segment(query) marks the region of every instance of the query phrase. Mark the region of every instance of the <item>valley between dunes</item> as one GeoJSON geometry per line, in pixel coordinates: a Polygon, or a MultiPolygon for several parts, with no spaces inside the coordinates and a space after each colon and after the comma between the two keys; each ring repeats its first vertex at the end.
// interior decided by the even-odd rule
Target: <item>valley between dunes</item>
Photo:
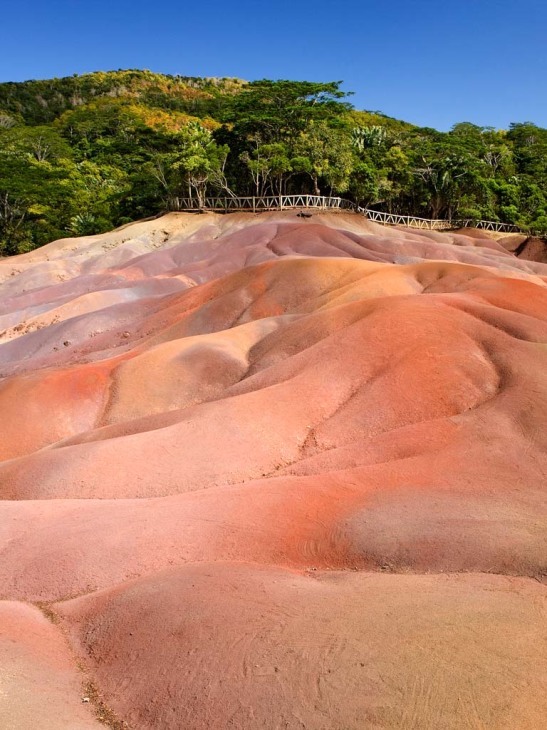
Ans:
{"type": "Polygon", "coordinates": [[[170,214],[97,236],[62,240],[0,264],[0,728],[19,730],[89,730],[105,726],[143,730],[306,729],[310,730],[415,729],[540,730],[547,716],[547,429],[547,265],[517,258],[498,242],[477,232],[445,233],[381,227],[353,213],[278,214],[170,214]]]}

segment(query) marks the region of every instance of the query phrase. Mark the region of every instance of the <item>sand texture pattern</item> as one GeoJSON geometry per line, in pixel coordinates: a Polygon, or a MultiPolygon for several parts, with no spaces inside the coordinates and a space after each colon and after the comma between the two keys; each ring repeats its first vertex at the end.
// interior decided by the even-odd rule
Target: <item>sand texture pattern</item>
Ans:
{"type": "Polygon", "coordinates": [[[171,214],[98,236],[58,241],[26,255],[0,260],[0,724],[1,728],[175,730],[238,729],[374,730],[541,730],[547,719],[547,265],[516,256],[501,243],[476,231],[441,233],[382,227],[351,213],[315,214],[305,220],[292,212],[258,214],[171,214]]]}

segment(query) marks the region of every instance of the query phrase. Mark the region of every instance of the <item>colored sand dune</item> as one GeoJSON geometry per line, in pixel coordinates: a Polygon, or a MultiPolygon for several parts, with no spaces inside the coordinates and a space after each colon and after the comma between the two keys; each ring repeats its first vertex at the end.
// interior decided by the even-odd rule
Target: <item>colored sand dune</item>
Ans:
{"type": "Polygon", "coordinates": [[[368,728],[543,728],[547,713],[547,528],[545,415],[547,411],[547,265],[518,258],[485,234],[436,233],[384,228],[353,214],[317,214],[306,220],[287,212],[256,215],[173,214],[94,237],[61,240],[23,256],[0,261],[0,672],[0,727],[52,729],[110,727],[143,729],[302,728],[340,730],[368,728]]]}

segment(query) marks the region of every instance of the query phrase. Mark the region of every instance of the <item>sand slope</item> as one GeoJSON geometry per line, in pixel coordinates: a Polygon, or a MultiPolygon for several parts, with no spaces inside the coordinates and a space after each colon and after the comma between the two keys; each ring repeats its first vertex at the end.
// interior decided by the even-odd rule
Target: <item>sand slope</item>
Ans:
{"type": "MultiPolygon", "coordinates": [[[[546,437],[547,387],[547,266],[515,257],[490,237],[383,228],[352,214],[317,214],[306,220],[287,212],[255,215],[172,214],[100,236],[59,241],[29,254],[0,261],[0,512],[0,598],[30,619],[36,602],[61,622],[46,629],[62,644],[65,631],[75,653],[70,670],[78,677],[76,657],[112,713],[108,722],[135,728],[541,728],[546,714],[547,656],[545,613],[547,562],[546,437]]],[[[66,705],[87,714],[72,678],[66,684],[66,705]]]]}

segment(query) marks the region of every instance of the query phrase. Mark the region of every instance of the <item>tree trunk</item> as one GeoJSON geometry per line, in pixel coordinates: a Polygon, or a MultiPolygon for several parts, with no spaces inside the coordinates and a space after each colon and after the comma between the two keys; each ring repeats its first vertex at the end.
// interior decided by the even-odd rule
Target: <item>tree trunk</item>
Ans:
{"type": "Polygon", "coordinates": [[[314,195],[319,196],[322,194],[318,185],[318,179],[317,175],[312,175],[312,178],[314,190],[314,195]]]}

